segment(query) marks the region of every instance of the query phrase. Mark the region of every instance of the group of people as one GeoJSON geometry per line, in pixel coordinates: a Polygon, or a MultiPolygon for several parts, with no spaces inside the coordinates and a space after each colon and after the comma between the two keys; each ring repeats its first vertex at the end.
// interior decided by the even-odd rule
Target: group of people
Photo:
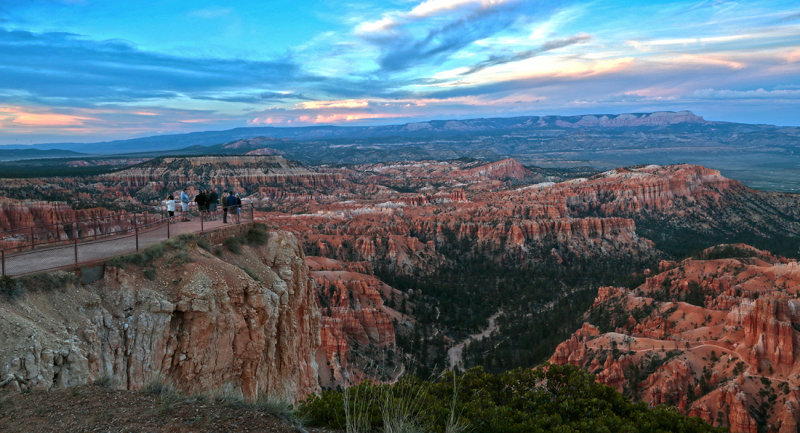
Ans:
{"type": "MultiPolygon", "coordinates": [[[[216,213],[220,200],[216,191],[209,189],[201,191],[194,197],[194,201],[197,205],[198,211],[203,212],[209,212],[209,219],[216,219],[216,213]]],[[[232,191],[224,191],[221,201],[223,210],[223,223],[227,223],[228,214],[236,215],[240,215],[242,202],[239,194],[232,191]]],[[[192,201],[187,188],[181,190],[180,201],[182,212],[182,221],[190,221],[189,214],[189,206],[192,201]]],[[[165,202],[170,222],[174,222],[176,203],[173,195],[169,195],[165,202]]]]}

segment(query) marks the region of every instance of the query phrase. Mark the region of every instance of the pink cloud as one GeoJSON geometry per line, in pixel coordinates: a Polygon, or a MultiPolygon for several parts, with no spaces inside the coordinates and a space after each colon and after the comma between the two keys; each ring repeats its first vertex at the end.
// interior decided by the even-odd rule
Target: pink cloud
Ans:
{"type": "Polygon", "coordinates": [[[7,106],[0,106],[0,120],[8,127],[15,125],[45,127],[83,126],[85,122],[98,119],[88,117],[75,115],[51,113],[37,113],[21,107],[7,106]]]}

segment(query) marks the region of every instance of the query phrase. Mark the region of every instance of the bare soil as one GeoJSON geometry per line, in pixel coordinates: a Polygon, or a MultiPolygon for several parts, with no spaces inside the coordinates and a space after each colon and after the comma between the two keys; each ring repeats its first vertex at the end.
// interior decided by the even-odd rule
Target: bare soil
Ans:
{"type": "Polygon", "coordinates": [[[321,433],[330,431],[319,429],[297,429],[289,422],[252,405],[222,401],[197,396],[191,397],[174,395],[166,397],[142,392],[111,390],[95,384],[56,391],[0,395],[0,432],[8,433],[17,432],[127,432],[261,432],[292,433],[296,432],[321,433]]]}

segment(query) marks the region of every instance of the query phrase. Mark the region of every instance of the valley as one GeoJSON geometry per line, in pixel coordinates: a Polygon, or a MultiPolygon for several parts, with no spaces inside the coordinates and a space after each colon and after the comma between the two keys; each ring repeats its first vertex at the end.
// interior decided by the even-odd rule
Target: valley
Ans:
{"type": "MultiPolygon", "coordinates": [[[[83,385],[107,376],[114,389],[141,389],[152,375],[163,374],[189,394],[233,387],[249,399],[268,392],[296,402],[311,394],[370,381],[398,383],[409,374],[429,378],[451,366],[457,371],[478,367],[493,375],[550,362],[583,368],[635,401],[676,406],[682,413],[737,432],[784,431],[799,419],[794,416],[800,384],[792,382],[797,332],[791,302],[800,280],[793,277],[800,238],[800,197],[790,193],[758,190],[701,165],[634,165],[601,171],[585,167],[548,168],[528,165],[512,157],[486,161],[468,158],[306,165],[266,149],[262,140],[244,140],[219,147],[248,154],[159,156],[108,172],[84,176],[7,178],[0,185],[0,227],[65,223],[75,218],[90,221],[77,229],[100,232],[124,223],[130,211],[161,215],[165,196],[186,187],[191,195],[202,189],[237,192],[255,208],[255,222],[198,235],[186,235],[133,256],[106,261],[99,280],[84,282],[69,271],[5,281],[0,332],[7,344],[0,348],[1,383],[5,390],[51,390],[83,385]],[[67,306],[70,313],[58,313],[55,304],[67,306]]],[[[37,236],[56,239],[67,235],[57,231],[37,236]]],[[[269,140],[277,148],[286,141],[269,140]]]]}

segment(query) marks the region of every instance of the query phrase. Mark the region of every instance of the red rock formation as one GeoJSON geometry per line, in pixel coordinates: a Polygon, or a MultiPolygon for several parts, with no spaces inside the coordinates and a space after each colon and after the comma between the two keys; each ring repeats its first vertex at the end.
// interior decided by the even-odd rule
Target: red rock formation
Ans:
{"type": "Polygon", "coordinates": [[[321,335],[321,345],[316,357],[319,368],[320,384],[325,387],[357,383],[369,376],[363,371],[367,368],[353,351],[366,347],[385,351],[395,349],[395,333],[392,319],[401,319],[401,314],[383,304],[383,298],[395,297],[395,290],[374,276],[346,270],[348,268],[363,268],[364,264],[349,264],[320,257],[307,257],[307,263],[312,270],[311,277],[317,282],[317,297],[322,308],[321,335]],[[354,348],[354,343],[358,345],[358,349],[354,348]]]}
{"type": "MultiPolygon", "coordinates": [[[[313,283],[296,240],[290,233],[270,233],[268,244],[258,247],[244,246],[240,255],[226,252],[220,258],[193,245],[187,246],[187,259],[173,260],[176,252],[168,248],[164,256],[154,261],[155,277],[148,279],[143,269],[135,266],[124,268],[106,266],[104,276],[94,283],[35,293],[31,292],[17,304],[0,303],[0,335],[8,336],[0,344],[1,384],[16,389],[47,389],[85,384],[103,376],[110,376],[112,387],[119,389],[139,389],[154,376],[160,375],[187,392],[215,392],[226,389],[252,397],[262,394],[297,400],[319,390],[315,354],[319,344],[319,315],[313,283]]],[[[229,229],[238,235],[241,226],[229,229]]]]}
{"type": "Polygon", "coordinates": [[[530,177],[533,173],[513,158],[509,158],[464,170],[457,174],[470,177],[484,177],[496,180],[521,180],[530,177]]]}
{"type": "Polygon", "coordinates": [[[800,347],[800,300],[800,264],[744,245],[711,248],[702,253],[701,257],[718,256],[720,251],[737,253],[743,256],[710,260],[692,259],[662,267],[661,273],[649,277],[644,284],[632,291],[621,288],[601,288],[591,310],[608,314],[588,317],[606,317],[609,323],[592,323],[605,328],[606,333],[600,335],[594,326],[587,324],[559,346],[551,358],[551,362],[577,365],[597,374],[598,381],[614,386],[651,404],[673,404],[686,413],[728,428],[735,433],[760,431],[762,427],[769,432],[789,432],[800,420],[800,378],[800,347]],[[688,300],[703,305],[691,305],[681,300],[688,300]]]}
{"type": "MultiPolygon", "coordinates": [[[[101,235],[126,230],[134,226],[134,215],[123,212],[115,212],[100,208],[83,209],[75,210],[63,202],[22,201],[0,198],[0,247],[10,247],[22,245],[30,245],[33,237],[33,243],[38,244],[55,241],[72,239],[77,236],[81,237],[101,235]]],[[[140,224],[144,224],[144,214],[135,218],[140,224]]],[[[150,215],[151,221],[160,215],[150,215]]]]}

